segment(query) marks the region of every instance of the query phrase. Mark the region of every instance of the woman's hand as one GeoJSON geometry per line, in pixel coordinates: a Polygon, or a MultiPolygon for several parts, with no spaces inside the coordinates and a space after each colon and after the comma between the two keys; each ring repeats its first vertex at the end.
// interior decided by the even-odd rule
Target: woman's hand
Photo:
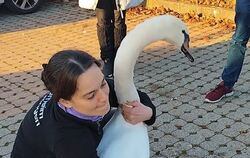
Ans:
{"type": "Polygon", "coordinates": [[[151,108],[146,106],[141,103],[137,101],[133,101],[135,102],[132,102],[122,105],[122,112],[124,119],[128,122],[132,124],[136,124],[140,122],[142,122],[148,120],[152,117],[153,113],[151,108]]]}

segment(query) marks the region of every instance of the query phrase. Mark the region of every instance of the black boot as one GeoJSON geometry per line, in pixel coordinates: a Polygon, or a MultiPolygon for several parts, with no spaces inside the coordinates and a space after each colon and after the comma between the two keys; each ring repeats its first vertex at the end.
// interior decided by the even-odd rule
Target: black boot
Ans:
{"type": "Polygon", "coordinates": [[[104,58],[104,63],[103,72],[105,77],[109,79],[113,79],[113,75],[114,65],[114,60],[109,58],[105,59],[104,58]]]}

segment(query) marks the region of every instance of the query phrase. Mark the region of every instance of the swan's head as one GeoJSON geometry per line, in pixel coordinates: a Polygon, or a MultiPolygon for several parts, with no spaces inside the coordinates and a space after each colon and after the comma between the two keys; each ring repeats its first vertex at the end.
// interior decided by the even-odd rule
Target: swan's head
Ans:
{"type": "Polygon", "coordinates": [[[164,30],[168,30],[166,31],[165,32],[165,36],[163,33],[162,35],[166,41],[171,43],[177,46],[180,51],[192,62],[194,61],[194,59],[189,52],[189,47],[190,37],[188,31],[188,29],[184,22],[179,19],[179,18],[172,16],[165,16],[161,17],[166,19],[159,19],[162,21],[166,20],[165,21],[165,26],[164,30]]]}

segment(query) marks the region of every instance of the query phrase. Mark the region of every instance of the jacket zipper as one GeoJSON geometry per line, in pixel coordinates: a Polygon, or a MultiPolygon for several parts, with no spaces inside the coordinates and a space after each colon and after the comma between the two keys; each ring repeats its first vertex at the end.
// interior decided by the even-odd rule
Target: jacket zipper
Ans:
{"type": "Polygon", "coordinates": [[[101,132],[100,128],[101,126],[100,121],[97,121],[97,127],[98,133],[100,136],[102,132],[101,132]]]}

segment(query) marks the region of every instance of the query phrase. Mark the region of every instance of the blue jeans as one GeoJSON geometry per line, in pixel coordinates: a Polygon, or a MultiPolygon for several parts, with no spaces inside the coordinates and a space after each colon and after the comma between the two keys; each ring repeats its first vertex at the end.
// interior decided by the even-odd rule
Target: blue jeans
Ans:
{"type": "Polygon", "coordinates": [[[123,11],[123,14],[124,18],[121,17],[121,13],[116,9],[115,1],[113,0],[107,0],[109,1],[103,0],[99,0],[98,3],[96,10],[97,24],[97,34],[101,52],[100,51],[101,57],[101,59],[106,60],[104,59],[109,59],[112,61],[114,60],[118,47],[119,47],[122,40],[126,35],[127,27],[125,21],[125,17],[126,11],[123,11]]]}
{"type": "Polygon", "coordinates": [[[236,28],[235,32],[233,36],[232,41],[229,48],[228,53],[227,61],[222,74],[222,79],[224,82],[224,86],[232,88],[237,81],[241,72],[244,59],[246,50],[246,46],[250,37],[250,13],[248,13],[236,12],[235,18],[236,28]]]}

